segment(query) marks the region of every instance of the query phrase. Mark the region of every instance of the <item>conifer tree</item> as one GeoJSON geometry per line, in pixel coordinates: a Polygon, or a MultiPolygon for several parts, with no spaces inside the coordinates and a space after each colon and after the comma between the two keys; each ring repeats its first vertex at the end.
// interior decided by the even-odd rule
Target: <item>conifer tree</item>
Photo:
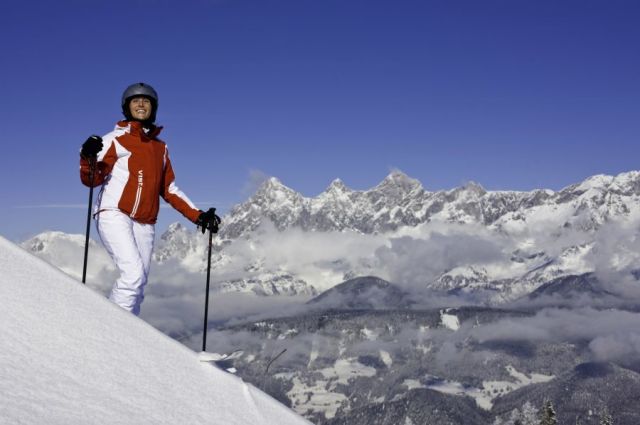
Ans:
{"type": "Polygon", "coordinates": [[[540,425],[557,425],[556,413],[553,406],[552,402],[549,400],[545,400],[543,404],[540,425]]]}
{"type": "Polygon", "coordinates": [[[521,412],[521,421],[523,425],[537,425],[538,411],[528,400],[523,406],[521,412]]]}
{"type": "Polygon", "coordinates": [[[492,425],[539,425],[538,411],[528,400],[522,407],[513,409],[508,417],[496,417],[492,425]]]}
{"type": "Polygon", "coordinates": [[[606,409],[601,413],[600,418],[600,420],[599,424],[602,425],[613,425],[613,419],[611,415],[609,414],[608,409],[604,408],[606,409]]]}

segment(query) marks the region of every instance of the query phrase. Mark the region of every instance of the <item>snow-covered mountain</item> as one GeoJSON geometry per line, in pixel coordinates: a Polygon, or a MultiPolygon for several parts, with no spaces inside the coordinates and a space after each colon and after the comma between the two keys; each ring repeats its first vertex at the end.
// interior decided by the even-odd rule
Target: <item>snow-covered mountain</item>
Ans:
{"type": "Polygon", "coordinates": [[[196,354],[134,316],[124,311],[70,277],[0,237],[0,297],[2,301],[0,312],[0,339],[2,346],[0,353],[0,422],[10,424],[168,424],[308,424],[308,422],[256,388],[208,363],[200,363],[196,354]]]}
{"type": "Polygon", "coordinates": [[[399,172],[393,172],[374,188],[367,191],[355,191],[349,188],[339,179],[334,180],[323,193],[314,198],[307,198],[284,185],[275,177],[268,179],[249,200],[233,208],[224,221],[224,227],[221,233],[222,238],[234,239],[255,230],[266,219],[270,220],[280,231],[291,227],[298,227],[306,231],[331,231],[354,230],[364,233],[384,232],[406,225],[415,225],[422,222],[427,218],[422,210],[430,194],[424,190],[419,182],[399,172]]]}
{"type": "MultiPolygon", "coordinates": [[[[625,388],[635,392],[638,380],[638,266],[640,255],[640,172],[630,172],[615,176],[595,176],[559,191],[537,190],[530,192],[486,191],[474,182],[448,191],[428,192],[418,181],[396,171],[371,190],[356,191],[335,180],[324,193],[310,199],[270,178],[254,195],[224,216],[222,231],[215,241],[212,275],[216,299],[243,293],[265,295],[302,295],[301,303],[318,296],[308,304],[247,311],[243,301],[225,307],[228,297],[213,308],[218,328],[227,322],[227,328],[210,339],[222,352],[241,346],[245,352],[236,362],[241,375],[309,418],[325,424],[372,423],[384,417],[391,423],[429,423],[445,419],[454,424],[482,424],[531,413],[525,394],[538,394],[538,388],[561,388],[585,377],[567,373],[582,364],[610,362],[633,372],[629,379],[617,372],[599,383],[624,382],[625,388]],[[265,376],[271,361],[285,347],[288,351],[271,366],[271,376],[265,376]],[[223,309],[240,311],[225,317],[223,309]]],[[[158,238],[143,313],[144,319],[193,347],[197,338],[193,331],[200,323],[203,274],[206,264],[206,236],[176,223],[158,238]]],[[[56,265],[58,250],[50,247],[66,235],[42,234],[22,245],[56,265]]],[[[296,297],[250,297],[260,304],[273,305],[296,297]]],[[[590,404],[561,399],[563,408],[588,410],[590,404]]],[[[635,424],[636,412],[620,423],[635,424]]],[[[81,265],[82,245],[77,244],[78,269],[81,265]]],[[[595,404],[597,413],[610,403],[595,404]]],[[[596,415],[582,423],[597,424],[596,415]]],[[[108,286],[110,278],[95,274],[108,286]]],[[[90,252],[100,252],[99,243],[90,252]]]]}
{"type": "Polygon", "coordinates": [[[505,191],[488,191],[473,182],[451,190],[431,192],[424,189],[419,181],[395,170],[376,187],[365,191],[356,191],[349,188],[339,179],[333,181],[326,190],[316,197],[307,198],[284,185],[275,177],[268,179],[250,199],[232,209],[225,219],[221,234],[223,239],[234,239],[255,230],[266,219],[271,220],[279,231],[295,226],[307,231],[330,231],[355,230],[363,233],[386,232],[405,226],[415,226],[432,220],[453,223],[476,223],[515,231],[513,223],[525,223],[532,220],[553,219],[562,225],[577,226],[585,230],[596,228],[610,218],[627,215],[639,207],[640,183],[640,172],[635,171],[613,176],[598,175],[557,192],[542,189],[529,192],[505,191]]]}
{"type": "MultiPolygon", "coordinates": [[[[220,264],[234,262],[233,253],[227,253],[229,246],[246,244],[253,256],[245,268],[263,277],[257,279],[264,288],[269,288],[269,279],[283,273],[301,279],[294,291],[310,293],[303,282],[319,292],[354,276],[372,274],[401,283],[407,277],[389,268],[385,248],[391,244],[394,258],[420,251],[420,246],[407,253],[400,252],[401,239],[410,238],[428,245],[444,246],[439,255],[449,257],[449,262],[431,258],[428,248],[424,258],[415,258],[415,262],[430,261],[435,264],[420,284],[445,291],[492,291],[492,303],[517,298],[558,277],[586,273],[604,267],[602,257],[615,257],[616,267],[625,267],[636,261],[634,227],[640,220],[640,172],[634,171],[614,176],[594,176],[556,192],[542,189],[529,192],[505,191],[487,191],[474,182],[451,190],[431,192],[424,189],[420,182],[396,170],[372,189],[362,191],[351,190],[340,180],[333,181],[326,190],[316,197],[306,197],[284,185],[276,178],[269,178],[251,198],[234,208],[225,216],[218,242],[220,264]],[[326,251],[329,243],[338,251],[352,240],[361,234],[361,256],[333,256],[320,254],[299,259],[295,256],[275,259],[274,251],[300,249],[301,244],[316,245],[318,252],[326,251]],[[624,233],[628,240],[618,247],[609,236],[616,232],[624,233]],[[480,258],[477,254],[485,249],[501,251],[491,258],[480,258]],[[262,243],[267,238],[277,238],[282,245],[277,247],[262,243]],[[482,241],[474,251],[473,241],[482,241]],[[331,235],[323,240],[318,234],[331,235]],[[304,260],[309,267],[299,267],[304,260]]],[[[225,286],[232,291],[235,285],[228,281],[225,286]]],[[[263,288],[255,292],[279,293],[263,288]]],[[[183,255],[186,245],[176,251],[183,255]]],[[[246,283],[241,276],[235,281],[246,283]]]]}
{"type": "MultiPolygon", "coordinates": [[[[315,197],[306,197],[273,178],[268,179],[247,201],[234,207],[223,219],[221,231],[215,241],[213,268],[216,289],[223,292],[240,292],[264,295],[298,295],[313,296],[343,281],[357,276],[374,275],[406,286],[423,287],[454,293],[473,293],[492,304],[522,297],[548,282],[559,277],[612,269],[625,271],[640,260],[640,240],[636,240],[640,221],[640,172],[634,171],[614,176],[597,175],[558,191],[538,189],[530,192],[488,191],[473,182],[451,190],[430,192],[424,189],[420,182],[395,170],[375,187],[364,191],[351,190],[340,180],[333,181],[325,191],[315,197]]],[[[206,237],[179,224],[174,224],[157,240],[154,261],[165,275],[173,275],[172,270],[183,270],[182,275],[202,275],[206,265],[206,237]]],[[[23,246],[73,274],[64,248],[52,250],[51,245],[62,246],[67,235],[48,232],[25,242],[23,246]]],[[[101,258],[90,268],[99,280],[100,273],[94,267],[108,268],[108,260],[101,258]]]]}
{"type": "Polygon", "coordinates": [[[307,302],[307,304],[315,310],[319,308],[330,309],[350,309],[369,310],[384,309],[388,310],[399,309],[408,309],[413,303],[412,295],[403,291],[399,288],[391,283],[379,278],[371,276],[354,278],[339,284],[307,302]]]}
{"type": "MultiPolygon", "coordinates": [[[[82,260],[85,238],[83,235],[75,234],[67,234],[57,231],[51,231],[42,233],[30,239],[22,244],[25,249],[57,267],[66,273],[77,279],[81,279],[82,275],[82,264],[78,267],[79,264],[82,260]]],[[[87,269],[87,276],[88,280],[95,281],[99,276],[115,271],[115,267],[111,259],[102,246],[91,239],[89,249],[91,253],[91,259],[92,267],[87,269]]]]}

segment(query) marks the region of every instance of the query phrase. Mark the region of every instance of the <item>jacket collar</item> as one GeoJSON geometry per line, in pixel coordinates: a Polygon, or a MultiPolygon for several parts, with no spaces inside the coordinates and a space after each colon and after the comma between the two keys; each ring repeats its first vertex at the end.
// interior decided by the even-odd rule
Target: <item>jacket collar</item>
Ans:
{"type": "Polygon", "coordinates": [[[131,134],[139,136],[145,141],[156,139],[158,135],[159,135],[163,128],[162,126],[154,126],[150,129],[143,128],[142,123],[138,121],[130,121],[122,120],[117,123],[115,129],[118,130],[123,130],[131,134]]]}

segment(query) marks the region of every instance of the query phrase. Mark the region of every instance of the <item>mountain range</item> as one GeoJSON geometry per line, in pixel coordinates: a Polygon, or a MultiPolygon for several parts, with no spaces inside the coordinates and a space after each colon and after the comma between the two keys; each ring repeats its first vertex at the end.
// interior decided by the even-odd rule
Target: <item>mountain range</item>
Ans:
{"type": "Polygon", "coordinates": [[[513,222],[525,222],[553,215],[561,226],[575,226],[584,230],[596,229],[610,218],[627,215],[638,207],[637,197],[640,193],[640,172],[634,171],[615,176],[597,175],[558,191],[539,189],[528,192],[508,191],[488,191],[478,184],[471,182],[455,189],[432,192],[425,190],[420,182],[399,171],[394,171],[372,189],[361,191],[351,190],[337,178],[318,197],[308,198],[282,184],[277,178],[268,178],[250,199],[232,209],[225,219],[221,234],[222,239],[234,239],[253,231],[266,219],[271,220],[279,231],[296,226],[306,231],[335,231],[352,230],[367,234],[392,231],[404,226],[414,226],[431,221],[468,224],[473,223],[510,231],[513,222]]]}
{"type": "MultiPolygon", "coordinates": [[[[522,297],[555,278],[613,269],[626,271],[638,260],[634,228],[640,220],[640,172],[634,171],[614,176],[597,175],[558,191],[539,189],[528,192],[488,191],[475,183],[444,191],[426,191],[419,181],[395,170],[374,188],[362,191],[351,190],[340,180],[333,181],[326,190],[316,197],[306,197],[284,185],[276,178],[268,178],[248,200],[234,207],[224,216],[221,230],[215,239],[213,266],[216,288],[223,292],[245,292],[263,295],[294,295],[313,296],[345,280],[358,276],[373,275],[407,286],[478,296],[488,303],[495,304],[522,297]]],[[[191,273],[202,273],[206,266],[206,238],[176,222],[157,241],[154,256],[155,264],[170,264],[191,273]]],[[[82,239],[56,233],[44,233],[24,242],[23,246],[73,274],[79,274],[79,266],[69,267],[69,248],[51,250],[48,246],[75,243],[75,256],[82,239]]],[[[99,267],[108,267],[100,253],[99,267]]]]}
{"type": "MultiPolygon", "coordinates": [[[[603,411],[610,410],[618,424],[636,424],[640,414],[632,401],[638,396],[640,304],[637,264],[640,260],[640,173],[635,171],[614,176],[596,176],[558,191],[542,189],[529,192],[487,191],[474,182],[448,191],[427,192],[418,181],[396,171],[371,190],[354,191],[337,179],[318,197],[306,198],[273,178],[266,180],[254,195],[229,211],[215,240],[212,268],[216,325],[210,336],[212,349],[222,352],[240,350],[235,363],[239,375],[314,422],[333,425],[350,423],[508,425],[536,416],[546,395],[552,398],[562,421],[597,424],[603,411]],[[265,310],[249,312],[232,303],[234,294],[251,295],[265,310]],[[272,300],[299,299],[300,305],[268,308],[272,300]]],[[[206,239],[201,235],[176,222],[157,240],[153,268],[142,317],[189,346],[198,346],[200,319],[191,312],[200,308],[201,283],[206,265],[206,239]]],[[[82,258],[81,236],[50,232],[25,241],[22,246],[77,277],[80,263],[74,268],[71,259],[82,258]]],[[[90,275],[96,287],[106,292],[116,273],[98,243],[91,246],[90,275]]]]}

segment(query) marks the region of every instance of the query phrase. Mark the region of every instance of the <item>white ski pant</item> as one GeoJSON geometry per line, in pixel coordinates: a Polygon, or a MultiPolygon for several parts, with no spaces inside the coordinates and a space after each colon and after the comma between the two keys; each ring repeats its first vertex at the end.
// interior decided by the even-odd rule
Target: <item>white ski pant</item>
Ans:
{"type": "Polygon", "coordinates": [[[142,224],[133,220],[127,215],[119,211],[106,210],[100,212],[97,216],[97,229],[104,246],[114,261],[120,274],[113,287],[109,299],[114,303],[136,315],[140,314],[140,306],[144,298],[144,288],[147,282],[149,272],[155,232],[154,225],[150,224],[142,224]]]}

